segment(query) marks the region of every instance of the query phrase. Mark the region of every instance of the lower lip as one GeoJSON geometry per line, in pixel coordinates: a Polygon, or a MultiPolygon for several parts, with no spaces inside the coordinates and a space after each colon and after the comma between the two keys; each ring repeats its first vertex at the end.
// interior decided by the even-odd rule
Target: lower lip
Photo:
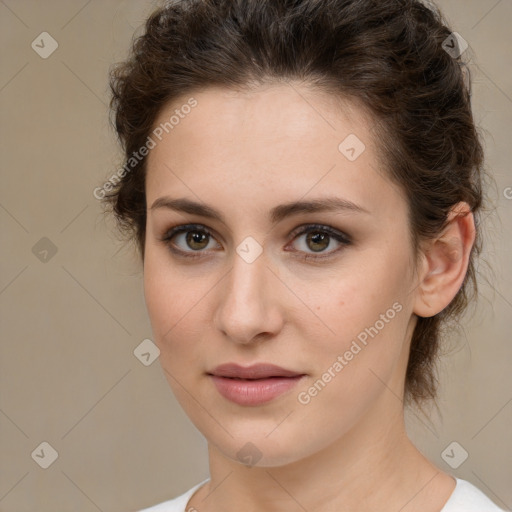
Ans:
{"type": "Polygon", "coordinates": [[[217,389],[222,396],[231,401],[240,405],[249,406],[257,406],[268,402],[272,400],[293,388],[303,376],[289,377],[279,377],[255,380],[245,380],[222,377],[210,375],[217,389]]]}

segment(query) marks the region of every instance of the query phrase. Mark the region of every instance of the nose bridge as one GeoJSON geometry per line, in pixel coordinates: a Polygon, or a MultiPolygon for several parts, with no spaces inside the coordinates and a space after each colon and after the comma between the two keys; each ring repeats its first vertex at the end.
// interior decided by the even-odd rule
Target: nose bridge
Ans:
{"type": "Polygon", "coordinates": [[[269,272],[267,268],[267,262],[262,254],[253,261],[246,259],[238,253],[233,257],[233,266],[229,280],[229,286],[226,292],[226,301],[233,307],[241,307],[245,308],[245,317],[256,316],[256,314],[263,306],[263,302],[269,302],[265,300],[265,290],[269,272]]]}
{"type": "Polygon", "coordinates": [[[260,294],[264,292],[265,284],[268,278],[267,274],[268,272],[266,259],[261,247],[261,253],[256,257],[251,257],[251,251],[255,250],[246,242],[242,242],[237,249],[237,253],[233,258],[233,268],[231,274],[231,284],[233,289],[230,291],[236,295],[240,294],[243,299],[251,301],[261,299],[260,294]]]}

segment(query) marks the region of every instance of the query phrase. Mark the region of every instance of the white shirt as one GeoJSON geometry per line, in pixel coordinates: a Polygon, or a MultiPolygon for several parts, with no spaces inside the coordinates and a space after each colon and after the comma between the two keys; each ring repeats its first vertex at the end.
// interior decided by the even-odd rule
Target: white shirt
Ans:
{"type": "MultiPolygon", "coordinates": [[[[491,501],[485,494],[472,484],[465,480],[456,478],[456,486],[450,497],[440,512],[506,512],[491,501]]],[[[140,511],[138,512],[194,512],[195,509],[185,510],[188,502],[194,493],[204,484],[210,480],[207,479],[193,487],[179,497],[140,511]]]]}

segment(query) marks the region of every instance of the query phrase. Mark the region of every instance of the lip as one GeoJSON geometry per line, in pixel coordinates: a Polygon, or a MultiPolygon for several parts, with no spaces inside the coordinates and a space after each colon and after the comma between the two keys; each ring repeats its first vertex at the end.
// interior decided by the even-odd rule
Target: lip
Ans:
{"type": "Polygon", "coordinates": [[[293,388],[306,375],[267,363],[256,364],[248,367],[244,367],[233,363],[217,366],[213,371],[208,373],[220,394],[225,398],[239,405],[248,406],[255,406],[267,403],[293,388]]]}

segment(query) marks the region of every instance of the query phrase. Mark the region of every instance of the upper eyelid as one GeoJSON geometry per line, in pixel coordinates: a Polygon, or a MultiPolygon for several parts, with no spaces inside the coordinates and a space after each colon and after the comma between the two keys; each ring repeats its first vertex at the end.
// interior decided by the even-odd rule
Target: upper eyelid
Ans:
{"type": "MultiPolygon", "coordinates": [[[[215,230],[203,224],[197,223],[187,224],[177,225],[165,231],[162,237],[164,239],[170,236],[183,232],[196,230],[205,232],[211,235],[217,234],[215,230]]],[[[313,223],[303,223],[293,229],[290,233],[290,235],[301,234],[309,229],[316,229],[334,233],[346,238],[350,238],[347,233],[326,224],[317,223],[313,223]]]]}
{"type": "Polygon", "coordinates": [[[349,235],[344,232],[338,229],[328,225],[319,223],[303,223],[292,230],[290,234],[295,235],[303,234],[308,231],[312,231],[316,229],[319,231],[324,231],[333,235],[337,235],[348,240],[350,239],[349,235]]]}

